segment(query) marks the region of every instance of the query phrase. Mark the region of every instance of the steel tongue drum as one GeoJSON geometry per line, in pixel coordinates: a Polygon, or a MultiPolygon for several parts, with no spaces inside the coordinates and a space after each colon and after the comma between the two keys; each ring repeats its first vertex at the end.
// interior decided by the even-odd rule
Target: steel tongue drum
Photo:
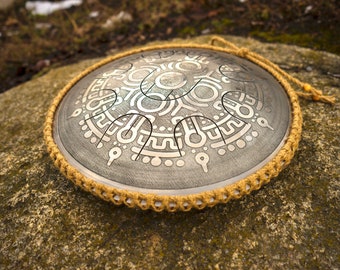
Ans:
{"type": "Polygon", "coordinates": [[[168,44],[146,47],[125,52],[108,58],[84,71],[64,88],[54,100],[48,112],[45,128],[45,139],[51,156],[62,173],[76,184],[103,199],[114,203],[158,211],[185,211],[195,208],[200,209],[243,196],[260,187],[278,174],[291,160],[299,142],[301,131],[301,113],[296,94],[285,79],[269,66],[261,65],[249,57],[244,57],[242,50],[226,49],[218,46],[193,44],[173,45],[168,44]]]}

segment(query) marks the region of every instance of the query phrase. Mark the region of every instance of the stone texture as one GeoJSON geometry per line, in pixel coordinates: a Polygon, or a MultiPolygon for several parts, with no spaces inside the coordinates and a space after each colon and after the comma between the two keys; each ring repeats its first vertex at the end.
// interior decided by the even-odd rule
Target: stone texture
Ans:
{"type": "MultiPolygon", "coordinates": [[[[259,190],[239,200],[200,211],[193,211],[186,213],[157,213],[115,206],[84,192],[65,179],[53,165],[45,149],[42,133],[45,114],[54,96],[71,78],[98,59],[93,59],[49,71],[46,75],[19,86],[0,95],[0,269],[340,269],[340,206],[339,202],[340,144],[339,128],[340,124],[339,101],[334,106],[300,100],[304,118],[302,139],[298,151],[291,164],[275,179],[259,190]]],[[[340,101],[339,76],[340,57],[328,53],[279,44],[265,44],[249,39],[227,37],[232,41],[259,53],[281,66],[291,74],[322,89],[325,93],[335,95],[340,101]]],[[[201,37],[196,42],[205,42],[207,38],[201,37]]]]}

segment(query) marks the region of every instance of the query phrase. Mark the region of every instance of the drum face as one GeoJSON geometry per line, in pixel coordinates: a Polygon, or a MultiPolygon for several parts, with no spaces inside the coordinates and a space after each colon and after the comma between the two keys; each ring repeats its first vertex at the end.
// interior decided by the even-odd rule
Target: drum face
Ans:
{"type": "Polygon", "coordinates": [[[83,77],[72,86],[60,102],[54,116],[53,138],[61,153],[70,165],[84,176],[108,187],[146,194],[150,193],[160,195],[190,195],[222,188],[242,180],[260,169],[276,156],[285,143],[289,134],[291,123],[291,105],[285,90],[273,75],[248,60],[224,52],[198,48],[170,48],[168,49],[157,49],[136,53],[122,57],[99,67],[83,77]]]}

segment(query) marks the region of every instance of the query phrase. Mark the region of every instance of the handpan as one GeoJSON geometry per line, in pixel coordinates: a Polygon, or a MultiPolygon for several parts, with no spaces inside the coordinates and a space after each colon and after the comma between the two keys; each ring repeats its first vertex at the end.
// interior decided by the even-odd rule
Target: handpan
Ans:
{"type": "Polygon", "coordinates": [[[286,166],[293,156],[301,130],[301,117],[292,100],[296,99],[295,93],[273,74],[257,64],[231,53],[220,47],[196,44],[183,46],[175,45],[157,46],[125,52],[105,60],[85,71],[66,86],[55,99],[49,111],[45,131],[45,136],[52,158],[63,173],[76,184],[102,198],[113,202],[146,209],[175,211],[210,206],[244,195],[266,183],[286,166]]]}

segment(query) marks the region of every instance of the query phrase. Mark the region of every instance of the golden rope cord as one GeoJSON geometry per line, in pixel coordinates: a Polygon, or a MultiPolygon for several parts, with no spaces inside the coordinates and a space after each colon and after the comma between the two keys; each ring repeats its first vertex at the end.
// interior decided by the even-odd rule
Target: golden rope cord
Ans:
{"type": "Polygon", "coordinates": [[[179,210],[184,211],[188,211],[193,208],[202,209],[207,206],[211,207],[219,203],[225,203],[232,199],[237,199],[250,192],[258,189],[264,184],[269,182],[271,178],[276,177],[280,171],[290,163],[298,146],[300,139],[302,127],[302,119],[301,112],[296,93],[286,79],[287,79],[303,87],[308,93],[301,96],[311,97],[315,100],[319,100],[324,102],[333,103],[335,98],[324,96],[321,91],[299,81],[283,71],[277,66],[259,55],[242,48],[240,48],[220,37],[212,37],[209,44],[196,44],[190,43],[158,45],[152,45],[127,51],[107,58],[94,65],[82,72],[72,80],[61,90],[53,101],[47,114],[44,130],[44,137],[49,153],[55,164],[65,176],[83,189],[107,201],[110,201],[117,205],[125,204],[130,207],[138,207],[145,210],[150,209],[158,212],[165,210],[171,212],[179,210]],[[61,153],[53,138],[53,131],[54,119],[57,108],[65,95],[80,79],[103,65],[126,56],[145,51],[157,49],[167,49],[169,48],[198,48],[209,49],[228,53],[245,58],[259,65],[273,75],[282,85],[286,91],[290,101],[292,110],[292,121],[289,135],[284,145],[273,159],[256,172],[237,182],[222,188],[190,195],[169,195],[145,194],[137,192],[118,189],[104,185],[82,175],[79,171],[69,164],[67,160],[61,153]],[[214,45],[217,40],[230,49],[214,45]]]}
{"type": "Polygon", "coordinates": [[[267,59],[253,52],[252,52],[245,48],[240,48],[228,41],[218,36],[211,37],[210,44],[213,44],[218,41],[234,50],[234,54],[235,54],[241,57],[246,58],[257,64],[261,66],[271,73],[275,73],[278,80],[281,82],[282,78],[283,77],[294,83],[307,93],[301,92],[297,92],[298,96],[305,98],[310,98],[315,101],[319,101],[331,104],[335,103],[335,96],[329,96],[323,95],[322,91],[315,88],[310,85],[311,84],[301,82],[301,81],[290,75],[284,71],[279,67],[267,59]]]}

